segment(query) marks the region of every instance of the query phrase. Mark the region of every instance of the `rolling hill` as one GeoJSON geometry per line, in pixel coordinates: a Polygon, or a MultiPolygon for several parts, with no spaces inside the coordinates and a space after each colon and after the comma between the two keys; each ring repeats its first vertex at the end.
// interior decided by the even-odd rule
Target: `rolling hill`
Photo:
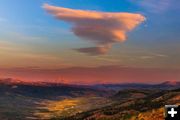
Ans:
{"type": "Polygon", "coordinates": [[[157,120],[163,120],[164,114],[163,116],[164,108],[163,110],[164,105],[173,104],[180,104],[180,89],[175,89],[177,90],[168,90],[153,92],[154,91],[149,91],[149,93],[145,92],[141,92],[140,93],[145,94],[144,96],[139,98],[137,97],[132,97],[132,93],[133,94],[139,93],[139,92],[140,91],[122,91],[115,95],[115,99],[119,95],[124,98],[128,98],[126,101],[122,100],[118,98],[116,103],[112,104],[114,105],[107,106],[102,108],[89,111],[74,115],[74,116],[69,117],[61,119],[55,118],[51,120],[55,120],[102,120],[120,120],[118,119],[125,120],[152,120],[152,118],[156,119],[157,120]],[[129,97],[126,96],[128,95],[129,97]]]}
{"type": "Polygon", "coordinates": [[[120,117],[123,120],[138,120],[142,118],[145,120],[150,120],[150,116],[161,120],[163,116],[163,106],[166,104],[180,104],[180,86],[179,82],[169,82],[169,81],[159,84],[152,85],[146,84],[120,84],[116,85],[111,84],[103,85],[93,85],[89,86],[81,85],[74,85],[55,83],[38,82],[34,83],[29,83],[18,80],[14,80],[10,78],[0,80],[0,120],[12,120],[16,119],[21,120],[82,120],[119,120],[120,117]]]}

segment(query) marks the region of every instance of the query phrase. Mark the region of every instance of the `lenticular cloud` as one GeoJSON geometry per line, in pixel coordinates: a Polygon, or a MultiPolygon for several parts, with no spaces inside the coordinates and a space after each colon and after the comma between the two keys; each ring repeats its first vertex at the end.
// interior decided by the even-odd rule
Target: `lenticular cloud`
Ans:
{"type": "Polygon", "coordinates": [[[127,37],[126,33],[132,30],[145,20],[145,18],[143,15],[139,14],[127,13],[123,13],[119,12],[119,13],[99,12],[93,11],[77,10],[66,8],[53,6],[46,4],[43,5],[44,9],[46,10],[56,18],[70,23],[72,24],[72,30],[75,35],[79,37],[92,42],[96,44],[96,47],[82,48],[76,49],[77,51],[85,53],[92,55],[95,55],[106,54],[112,46],[113,44],[125,41],[127,37]]]}

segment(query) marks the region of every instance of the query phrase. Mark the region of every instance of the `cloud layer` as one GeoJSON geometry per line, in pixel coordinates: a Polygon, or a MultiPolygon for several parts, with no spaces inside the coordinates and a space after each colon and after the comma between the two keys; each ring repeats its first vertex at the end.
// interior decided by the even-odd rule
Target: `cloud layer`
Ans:
{"type": "Polygon", "coordinates": [[[30,68],[14,68],[4,70],[0,67],[0,74],[1,72],[0,78],[7,78],[7,77],[25,80],[30,81],[34,81],[55,82],[61,82],[73,84],[90,84],[117,83],[159,83],[165,81],[175,80],[179,81],[180,79],[180,69],[164,68],[145,68],[125,67],[117,65],[113,65],[115,66],[107,66],[87,67],[77,67],[63,68],[52,70],[54,69],[50,69],[30,68]],[[63,76],[63,80],[62,82],[62,78],[63,76]]]}
{"type": "Polygon", "coordinates": [[[76,49],[77,51],[90,54],[90,55],[94,55],[103,54],[107,53],[108,51],[112,46],[112,44],[122,42],[126,40],[127,38],[126,34],[137,26],[145,20],[144,16],[140,14],[124,13],[117,13],[99,12],[93,11],[77,10],[60,7],[53,6],[46,4],[43,5],[44,9],[57,18],[57,19],[72,23],[72,30],[75,35],[86,40],[91,41],[96,44],[96,47],[84,48],[76,49]]]}
{"type": "Polygon", "coordinates": [[[146,1],[137,1],[140,5],[149,11],[152,12],[158,13],[163,12],[169,9],[173,1],[174,3],[174,0],[157,0],[159,1],[155,0],[148,0],[146,1]]]}

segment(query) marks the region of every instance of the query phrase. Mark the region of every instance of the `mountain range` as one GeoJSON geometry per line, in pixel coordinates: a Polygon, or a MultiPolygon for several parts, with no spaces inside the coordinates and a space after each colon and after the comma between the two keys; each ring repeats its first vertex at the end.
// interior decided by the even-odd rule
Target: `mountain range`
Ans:
{"type": "Polygon", "coordinates": [[[164,105],[169,104],[180,104],[180,82],[176,81],[168,81],[158,84],[144,84],[138,83],[116,84],[109,84],[87,85],[78,85],[57,83],[39,82],[26,82],[10,78],[0,79],[0,120],[40,120],[119,120],[120,117],[123,120],[140,120],[138,119],[150,120],[153,118],[159,120],[163,120],[164,108],[163,110],[164,105]]]}

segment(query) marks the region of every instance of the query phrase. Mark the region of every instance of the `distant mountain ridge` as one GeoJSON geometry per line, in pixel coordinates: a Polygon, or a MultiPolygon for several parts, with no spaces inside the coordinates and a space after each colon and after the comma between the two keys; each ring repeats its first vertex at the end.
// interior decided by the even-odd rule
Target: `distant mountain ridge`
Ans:
{"type": "Polygon", "coordinates": [[[180,80],[179,82],[177,81],[168,81],[164,82],[160,85],[167,85],[172,86],[176,86],[180,85],[180,80]]]}
{"type": "Polygon", "coordinates": [[[166,89],[175,89],[180,88],[180,81],[168,81],[161,83],[157,84],[153,84],[137,83],[132,83],[116,84],[101,84],[95,85],[92,87],[99,89],[106,89],[113,90],[117,91],[125,89],[163,89],[161,90],[166,89]]]}
{"type": "MultiPolygon", "coordinates": [[[[48,82],[40,82],[42,81],[34,82],[27,82],[22,80],[10,78],[4,78],[2,79],[1,77],[0,82],[0,84],[4,84],[15,85],[27,85],[42,86],[63,86],[61,85],[66,86],[64,85],[71,86],[80,86],[82,85],[78,85],[68,84],[62,83],[48,82]]],[[[84,86],[85,88],[85,85],[84,86]]]]}
{"type": "Polygon", "coordinates": [[[139,89],[147,88],[152,89],[152,88],[157,89],[155,88],[166,89],[176,88],[180,87],[180,81],[166,81],[162,83],[157,84],[135,83],[126,83],[118,84],[120,83],[108,84],[103,84],[87,85],[70,84],[61,83],[56,82],[58,83],[52,82],[26,82],[18,79],[8,78],[0,78],[0,84],[13,84],[26,85],[43,86],[67,86],[65,85],[69,86],[84,87],[100,89],[107,89],[116,90],[136,88],[139,89]]]}
{"type": "MultiPolygon", "coordinates": [[[[64,96],[68,95],[73,96],[80,96],[84,94],[87,94],[88,92],[94,94],[103,95],[107,94],[107,96],[111,94],[112,92],[117,94],[119,93],[120,95],[122,90],[124,94],[124,91],[128,90],[128,94],[131,90],[132,93],[135,93],[142,94],[142,92],[138,92],[141,91],[148,91],[148,89],[151,90],[167,90],[180,89],[180,81],[166,81],[162,83],[158,84],[154,84],[134,83],[114,84],[108,84],[88,85],[82,85],[66,84],[62,83],[42,82],[25,82],[17,79],[7,78],[3,78],[5,79],[0,79],[0,92],[4,91],[8,92],[12,92],[16,93],[33,95],[42,96],[46,96],[50,97],[47,95],[58,96],[64,96]]],[[[145,93],[143,93],[143,94],[147,94],[145,93]]]]}
{"type": "Polygon", "coordinates": [[[112,93],[111,92],[100,90],[95,89],[88,86],[74,85],[68,84],[54,83],[36,82],[29,83],[18,80],[19,81],[13,81],[15,80],[9,78],[7,79],[0,80],[0,94],[15,94],[22,95],[28,97],[38,98],[43,99],[59,99],[59,97],[75,97],[87,95],[94,96],[107,96],[112,93]]]}

